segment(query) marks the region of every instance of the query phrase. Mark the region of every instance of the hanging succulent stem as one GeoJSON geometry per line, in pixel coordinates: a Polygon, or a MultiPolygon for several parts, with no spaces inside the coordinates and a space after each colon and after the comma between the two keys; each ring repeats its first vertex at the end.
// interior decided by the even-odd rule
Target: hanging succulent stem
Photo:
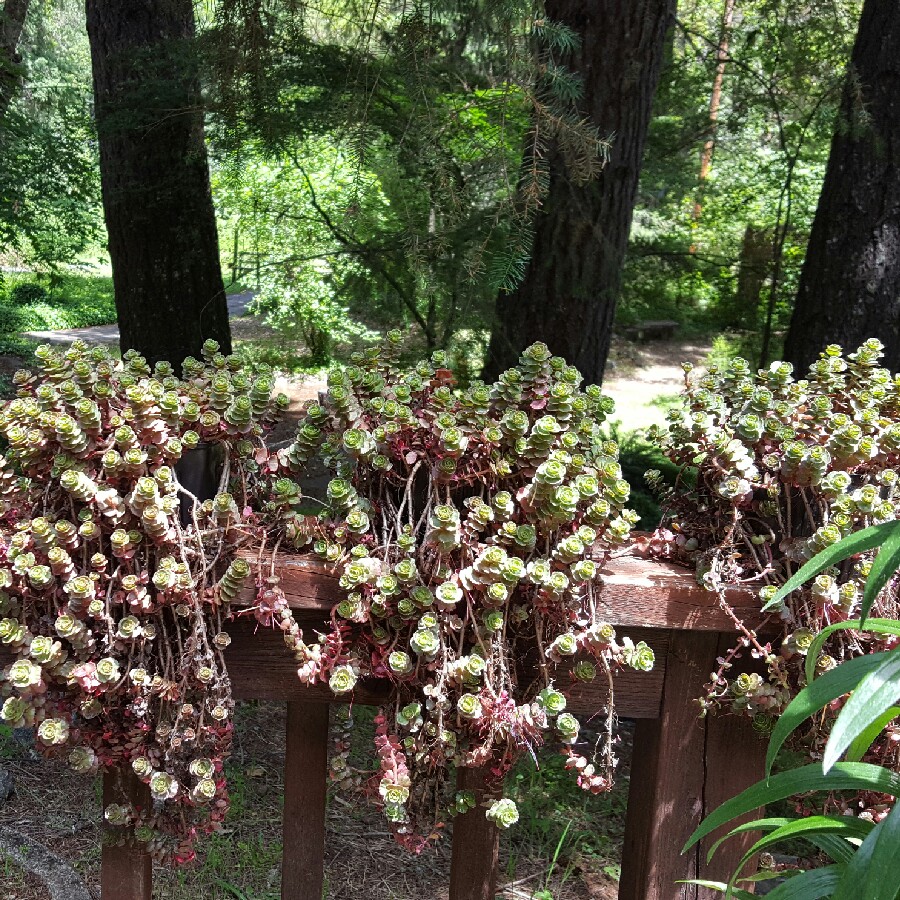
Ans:
{"type": "MultiPolygon", "coordinates": [[[[594,679],[599,659],[611,684],[612,665],[652,668],[653,654],[646,645],[616,640],[615,631],[596,617],[599,562],[626,541],[637,515],[626,508],[630,488],[622,479],[615,443],[605,440],[598,427],[613,406],[595,385],[581,390],[579,373],[538,343],[524,352],[520,364],[490,386],[478,382],[458,391],[441,352],[410,370],[396,366],[402,335],[390,333],[381,348],[355,356],[351,367],[331,375],[325,400],[307,405],[295,442],[277,453],[284,476],[300,474],[314,454],[329,466],[328,504],[305,532],[315,552],[334,564],[345,596],[332,619],[336,630],[310,645],[297,632],[294,645],[303,682],[327,681],[335,693],[350,695],[359,677],[388,678],[395,692],[378,719],[376,742],[381,771],[367,785],[403,844],[418,851],[448,815],[468,809],[469,798],[462,793],[446,796],[447,770],[455,766],[487,766],[499,780],[520,755],[549,740],[562,746],[582,787],[595,793],[611,784],[615,719],[611,692],[598,763],[571,749],[580,742],[578,721],[566,711],[565,683],[594,679]],[[519,668],[525,658],[538,660],[540,678],[522,687],[519,668]]],[[[493,800],[485,814],[502,826],[512,825],[518,814],[511,799],[493,800]]]]}

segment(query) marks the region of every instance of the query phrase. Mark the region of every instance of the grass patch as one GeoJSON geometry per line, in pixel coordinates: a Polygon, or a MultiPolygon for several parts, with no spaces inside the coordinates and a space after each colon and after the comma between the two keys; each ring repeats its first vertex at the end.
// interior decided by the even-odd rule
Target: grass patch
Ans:
{"type": "Polygon", "coordinates": [[[13,276],[5,278],[0,285],[0,342],[9,342],[18,332],[69,329],[111,324],[116,321],[112,279],[106,276],[69,272],[48,280],[32,276],[13,276]]]}
{"type": "Polygon", "coordinates": [[[589,872],[618,882],[628,794],[628,780],[624,772],[618,772],[611,792],[593,796],[579,788],[571,772],[565,771],[565,758],[559,753],[540,750],[536,761],[530,757],[523,758],[508,778],[505,793],[517,802],[521,818],[515,828],[503,836],[506,852],[505,878],[513,881],[538,860],[543,862],[543,870],[529,888],[533,900],[552,900],[568,893],[567,886],[575,888],[589,872]]]}

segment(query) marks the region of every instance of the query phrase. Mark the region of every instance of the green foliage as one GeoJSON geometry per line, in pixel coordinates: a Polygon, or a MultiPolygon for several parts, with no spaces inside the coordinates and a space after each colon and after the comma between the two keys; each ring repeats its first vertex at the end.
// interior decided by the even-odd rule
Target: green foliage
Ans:
{"type": "Polygon", "coordinates": [[[32,3],[19,50],[23,58],[24,82],[0,123],[3,164],[0,168],[0,255],[36,263],[45,268],[76,260],[79,254],[98,240],[101,226],[99,176],[91,108],[91,71],[83,5],[71,0],[56,4],[32,3]]]}
{"type": "Polygon", "coordinates": [[[618,423],[613,422],[608,430],[609,437],[619,445],[619,460],[622,470],[622,477],[630,484],[632,491],[628,502],[641,517],[635,528],[642,531],[653,531],[660,523],[662,516],[662,485],[673,485],[681,470],[657,447],[647,441],[640,431],[623,432],[617,427],[618,423]],[[648,483],[646,476],[647,471],[659,472],[660,480],[652,488],[648,483]]]}
{"type": "MultiPolygon", "coordinates": [[[[530,251],[532,221],[546,188],[548,146],[555,140],[580,179],[594,177],[602,162],[602,141],[574,106],[581,90],[577,79],[559,63],[559,56],[577,40],[572,30],[534,15],[531,6],[518,0],[490,3],[430,2],[406,12],[366,2],[309,8],[304,4],[273,4],[264,23],[252,17],[242,3],[229,0],[218,5],[203,39],[215,89],[211,130],[225,267],[234,279],[252,277],[258,287],[274,277],[275,293],[294,297],[282,307],[310,310],[310,296],[321,306],[323,284],[333,313],[346,324],[342,309],[368,327],[408,326],[410,353],[450,347],[458,330],[465,330],[483,346],[490,328],[496,291],[520,278],[530,251]]],[[[328,347],[312,352],[321,359],[328,347]]]]}
{"type": "Polygon", "coordinates": [[[735,330],[755,335],[755,349],[740,354],[766,363],[778,353],[773,341],[786,325],[821,184],[837,111],[841,86],[861,3],[857,0],[797,4],[752,0],[740,3],[734,25],[730,32],[717,121],[712,125],[709,112],[722,26],[722,1],[682,4],[657,96],[643,166],[618,321],[668,318],[683,323],[683,333],[735,330]],[[698,184],[701,150],[709,138],[714,139],[711,171],[703,184],[698,184]],[[769,347],[763,347],[769,319],[769,347]]]}
{"type": "Polygon", "coordinates": [[[0,284],[0,335],[14,338],[17,332],[80,328],[108,324],[117,321],[111,277],[87,275],[64,271],[49,279],[49,287],[27,280],[6,279],[5,284],[0,284]]]}
{"type": "Polygon", "coordinates": [[[9,301],[12,306],[17,307],[34,303],[44,302],[50,299],[50,295],[46,288],[39,284],[32,282],[18,282],[12,286],[9,292],[9,301]]]}
{"type": "Polygon", "coordinates": [[[567,868],[580,858],[602,865],[616,857],[616,849],[624,834],[624,825],[627,802],[627,785],[617,783],[611,791],[594,796],[577,789],[565,767],[565,759],[561,756],[540,751],[536,761],[530,757],[522,759],[507,779],[507,790],[520,807],[521,819],[514,840],[528,846],[533,856],[546,860],[556,857],[558,867],[567,868]],[[596,828],[597,822],[605,823],[602,829],[596,828]]]}

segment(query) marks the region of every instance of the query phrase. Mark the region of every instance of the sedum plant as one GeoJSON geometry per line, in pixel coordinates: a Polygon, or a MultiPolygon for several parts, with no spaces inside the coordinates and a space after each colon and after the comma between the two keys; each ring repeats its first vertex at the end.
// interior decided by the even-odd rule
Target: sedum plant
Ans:
{"type": "Polygon", "coordinates": [[[77,342],[65,352],[45,346],[37,348],[38,374],[16,373],[17,396],[0,409],[0,431],[7,446],[0,467],[0,642],[15,660],[0,672],[0,718],[12,727],[33,726],[41,752],[64,759],[78,772],[127,765],[149,788],[150,802],[142,809],[113,803],[104,814],[112,827],[136,826],[136,835],[156,857],[183,861],[191,858],[194,835],[219,823],[228,807],[222,765],[231,740],[233,703],[222,653],[230,640],[223,627],[230,603],[249,574],[249,566],[229,553],[249,536],[240,515],[251,496],[263,430],[287,398],[270,399],[271,378],[250,376],[208,341],[201,361],[188,358],[180,380],[165,362],[152,368],[132,351],[117,362],[103,350],[77,342]],[[225,458],[218,494],[202,504],[180,484],[176,472],[183,455],[202,444],[221,446],[225,458]],[[187,498],[188,526],[181,524],[181,499],[187,498]]]}
{"type": "MultiPolygon", "coordinates": [[[[396,365],[402,335],[393,331],[381,347],[355,356],[351,367],[331,375],[324,401],[308,405],[293,443],[276,454],[280,476],[272,482],[270,514],[282,499],[296,496],[296,482],[313,458],[323,459],[333,475],[321,513],[312,522],[287,506],[270,542],[295,549],[307,545],[337,569],[343,594],[326,633],[310,641],[300,631],[268,566],[260,574],[257,617],[280,622],[304,683],[327,682],[336,695],[350,698],[360,678],[386,679],[393,687],[391,702],[377,715],[375,740],[379,769],[368,787],[401,843],[417,851],[439,831],[435,824],[475,803],[471,793],[451,790],[452,767],[489,767],[498,782],[520,755],[548,741],[560,746],[579,785],[595,793],[609,788],[614,763],[612,702],[598,751],[583,751],[577,719],[566,710],[566,687],[601,676],[612,690],[612,667],[652,668],[651,648],[619,638],[603,617],[598,574],[602,561],[627,541],[636,515],[626,507],[630,487],[622,478],[615,443],[604,439],[599,427],[613,406],[596,385],[581,388],[581,375],[538,343],[525,350],[519,364],[490,385],[476,382],[464,391],[456,388],[442,352],[408,370],[396,365]]],[[[500,797],[484,813],[501,828],[513,825],[519,816],[513,800],[500,797]]],[[[344,753],[331,771],[340,782],[353,784],[344,753]]]]}
{"type": "MultiPolygon", "coordinates": [[[[687,475],[675,488],[662,491],[668,506],[667,518],[652,542],[658,553],[695,565],[699,581],[718,593],[723,607],[730,612],[724,593],[725,586],[751,582],[759,585],[760,607],[771,614],[772,628],[783,627],[781,642],[767,643],[735,617],[740,636],[737,647],[723,658],[701,707],[721,706],[751,714],[762,732],[770,732],[780,715],[812,676],[825,674],[840,662],[889,649],[895,639],[883,633],[850,625],[871,610],[876,617],[895,619],[900,613],[893,569],[879,562],[884,576],[868,584],[878,535],[898,518],[898,465],[900,461],[900,377],[879,366],[883,346],[874,338],[847,355],[837,346],[829,346],[801,379],[787,362],[754,373],[742,358],[693,380],[687,365],[683,409],[672,411],[668,427],[652,436],[687,475]],[[812,558],[845,540],[853,546],[853,553],[832,555],[808,583],[794,577],[812,558]],[[762,671],[731,675],[734,659],[748,651],[766,664],[762,671]]],[[[836,710],[835,706],[818,718],[804,742],[813,757],[822,754],[836,710]]],[[[866,749],[870,759],[895,765],[897,744],[886,733],[866,749]]],[[[647,473],[651,483],[658,484],[656,473],[647,473]]]]}

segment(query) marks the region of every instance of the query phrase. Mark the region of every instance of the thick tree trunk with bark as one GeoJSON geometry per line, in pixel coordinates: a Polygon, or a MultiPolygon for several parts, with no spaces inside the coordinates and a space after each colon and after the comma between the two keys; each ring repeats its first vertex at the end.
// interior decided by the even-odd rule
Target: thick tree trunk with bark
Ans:
{"type": "Polygon", "coordinates": [[[199,85],[191,43],[194,36],[193,0],[86,0],[87,24],[91,48],[103,199],[122,348],[136,348],[152,362],[167,358],[178,370],[186,355],[198,356],[204,339],[213,338],[230,353],[230,335],[210,186],[199,85]]]}
{"type": "Polygon", "coordinates": [[[569,178],[560,155],[551,159],[548,193],[537,219],[532,254],[523,280],[513,292],[498,297],[496,321],[490,344],[485,374],[490,377],[514,363],[524,347],[538,339],[579,368],[589,381],[599,382],[603,375],[620,286],[643,150],[650,120],[651,106],[660,73],[667,31],[673,22],[675,0],[546,0],[547,18],[566,24],[581,36],[581,45],[567,64],[583,78],[583,112],[603,136],[613,136],[609,159],[599,178],[582,185],[569,178]]]}
{"type": "Polygon", "coordinates": [[[885,363],[893,370],[900,370],[900,11],[896,0],[865,0],[822,191],[810,238],[784,354],[803,371],[829,343],[836,343],[853,350],[866,338],[877,337],[886,345],[885,363]]]}
{"type": "Polygon", "coordinates": [[[21,81],[19,67],[21,62],[18,47],[31,0],[5,0],[0,12],[0,121],[1,123],[21,81]]]}

